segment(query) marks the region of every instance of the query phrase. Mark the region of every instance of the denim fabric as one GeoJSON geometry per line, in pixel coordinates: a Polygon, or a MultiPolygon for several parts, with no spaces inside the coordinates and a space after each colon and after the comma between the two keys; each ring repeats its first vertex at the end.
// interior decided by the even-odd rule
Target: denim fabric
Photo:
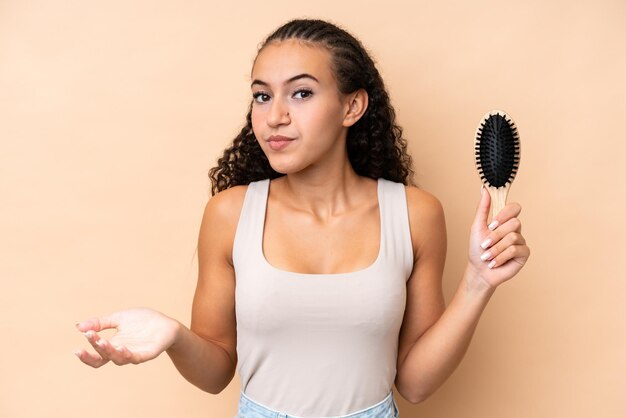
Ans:
{"type": "MultiPolygon", "coordinates": [[[[257,403],[248,397],[242,392],[240,398],[238,412],[236,418],[304,418],[270,409],[262,405],[257,403]]],[[[392,392],[382,401],[375,405],[363,410],[355,412],[351,414],[339,416],[327,417],[328,418],[395,418],[399,417],[399,411],[392,392]]]]}

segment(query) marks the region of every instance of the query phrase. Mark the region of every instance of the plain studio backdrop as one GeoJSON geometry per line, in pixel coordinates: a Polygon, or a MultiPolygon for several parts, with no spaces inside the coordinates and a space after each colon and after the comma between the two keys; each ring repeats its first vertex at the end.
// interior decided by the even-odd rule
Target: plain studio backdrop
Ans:
{"type": "Polygon", "coordinates": [[[533,255],[520,274],[497,290],[483,316],[463,363],[439,391],[421,405],[411,405],[397,395],[402,417],[457,418],[626,417],[626,317],[624,145],[626,50],[626,3],[622,1],[362,1],[268,2],[150,1],[0,1],[0,416],[10,418],[53,417],[233,417],[241,385],[238,377],[217,397],[186,383],[165,355],[139,366],[88,368],[73,355],[73,349],[89,346],[73,325],[80,320],[133,306],[150,306],[188,324],[197,271],[196,242],[203,209],[210,195],[207,172],[242,126],[250,95],[249,74],[258,43],[277,26],[296,17],[324,18],[338,23],[360,38],[375,58],[384,78],[414,157],[418,185],[440,198],[446,213],[449,241],[443,288],[448,302],[465,266],[469,229],[480,194],[472,153],[475,128],[483,115],[494,108],[507,111],[517,123],[522,141],[520,170],[508,198],[524,207],[520,218],[533,255]]]}

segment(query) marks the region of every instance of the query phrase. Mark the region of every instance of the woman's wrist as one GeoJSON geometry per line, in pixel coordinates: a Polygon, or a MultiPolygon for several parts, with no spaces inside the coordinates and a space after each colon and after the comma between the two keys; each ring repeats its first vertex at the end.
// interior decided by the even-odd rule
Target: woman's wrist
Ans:
{"type": "Polygon", "coordinates": [[[172,319],[175,328],[172,342],[166,350],[169,352],[176,349],[181,343],[185,337],[185,333],[187,329],[184,325],[177,320],[173,318],[172,319]]]}
{"type": "Polygon", "coordinates": [[[485,298],[488,299],[492,296],[496,289],[496,287],[491,284],[481,276],[479,271],[476,270],[472,264],[468,262],[462,280],[463,285],[466,291],[471,295],[481,299],[485,298]]]}

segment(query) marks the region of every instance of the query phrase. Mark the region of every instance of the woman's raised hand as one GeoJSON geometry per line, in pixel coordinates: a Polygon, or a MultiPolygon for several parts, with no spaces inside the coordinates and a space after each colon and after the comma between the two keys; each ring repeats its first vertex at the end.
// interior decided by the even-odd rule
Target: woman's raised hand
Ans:
{"type": "Polygon", "coordinates": [[[530,250],[521,232],[521,223],[518,218],[522,207],[516,203],[507,204],[494,218],[488,226],[487,222],[490,208],[490,197],[488,191],[483,187],[481,191],[481,198],[470,234],[469,259],[469,265],[474,273],[474,278],[480,280],[490,288],[494,288],[516,275],[526,262],[530,254],[530,250]]]}
{"type": "Polygon", "coordinates": [[[154,310],[146,308],[136,308],[116,312],[107,316],[87,320],[76,324],[77,329],[83,333],[97,353],[93,353],[83,349],[78,349],[75,353],[82,362],[95,368],[100,367],[110,361],[118,365],[130,364],[138,364],[155,358],[173,344],[176,338],[180,323],[174,319],[154,310]],[[116,333],[108,340],[98,335],[98,332],[106,329],[117,329],[116,333]]]}

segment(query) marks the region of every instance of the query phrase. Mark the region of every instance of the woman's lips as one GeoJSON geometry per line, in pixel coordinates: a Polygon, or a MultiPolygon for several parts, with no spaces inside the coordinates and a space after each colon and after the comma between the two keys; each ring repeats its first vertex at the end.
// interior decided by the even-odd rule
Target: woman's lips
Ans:
{"type": "Polygon", "coordinates": [[[271,149],[276,151],[281,150],[290,144],[293,140],[293,139],[287,137],[279,136],[271,136],[268,140],[268,144],[271,149]]]}

